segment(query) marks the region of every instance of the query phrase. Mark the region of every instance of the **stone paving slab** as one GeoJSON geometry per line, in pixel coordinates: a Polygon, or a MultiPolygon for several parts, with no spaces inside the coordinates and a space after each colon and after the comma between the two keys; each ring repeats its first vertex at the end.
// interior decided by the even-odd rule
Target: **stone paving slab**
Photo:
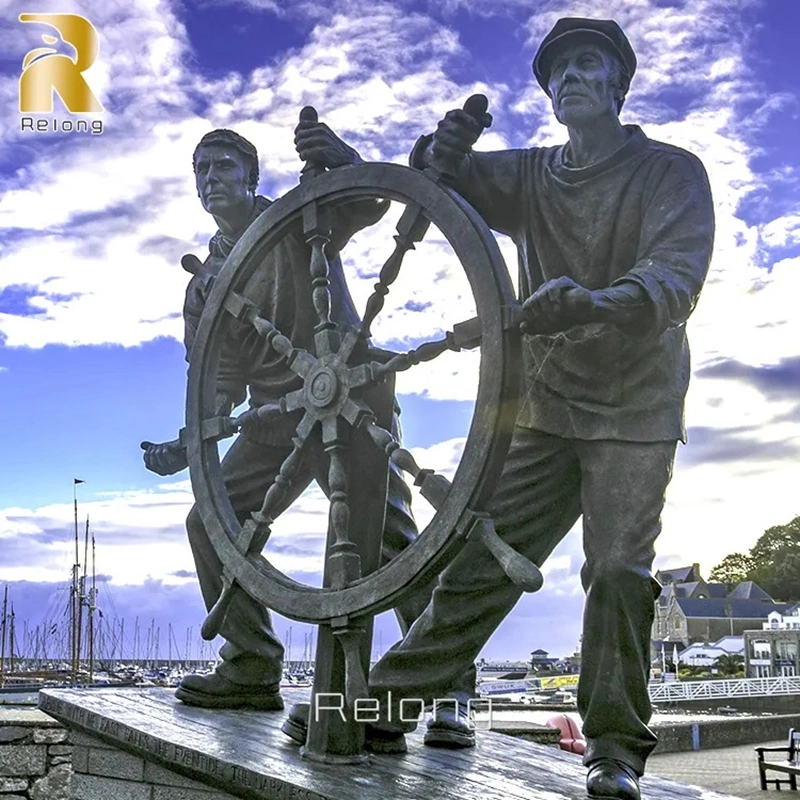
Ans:
{"type": "MultiPolygon", "coordinates": [[[[786,739],[777,741],[743,745],[733,747],[653,755],[649,758],[647,768],[649,774],[728,793],[747,800],[769,800],[776,796],[774,787],[765,791],[760,789],[755,746],[781,746],[786,744],[786,739]]],[[[778,798],[787,796],[781,793],[778,798]]]]}
{"type": "Polygon", "coordinates": [[[34,707],[26,708],[0,707],[0,724],[5,725],[17,725],[27,727],[56,727],[58,724],[52,717],[45,713],[34,707]]]}

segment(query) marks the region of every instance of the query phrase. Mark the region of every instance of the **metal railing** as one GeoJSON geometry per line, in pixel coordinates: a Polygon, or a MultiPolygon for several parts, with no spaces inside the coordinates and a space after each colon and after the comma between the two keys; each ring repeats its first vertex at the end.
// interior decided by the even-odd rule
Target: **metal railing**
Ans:
{"type": "Polygon", "coordinates": [[[775,696],[800,694],[800,675],[791,677],[757,678],[697,681],[673,681],[661,683],[650,683],[649,688],[649,695],[652,702],[657,703],[696,700],[775,696]]]}
{"type": "MultiPolygon", "coordinates": [[[[663,703],[696,700],[717,699],[721,700],[745,697],[762,697],[788,695],[800,695],[800,676],[784,677],[712,680],[702,681],[672,681],[661,683],[652,683],[648,686],[651,703],[663,703]]],[[[536,692],[540,690],[540,679],[483,681],[479,687],[479,693],[485,696],[526,692],[536,692]]]]}

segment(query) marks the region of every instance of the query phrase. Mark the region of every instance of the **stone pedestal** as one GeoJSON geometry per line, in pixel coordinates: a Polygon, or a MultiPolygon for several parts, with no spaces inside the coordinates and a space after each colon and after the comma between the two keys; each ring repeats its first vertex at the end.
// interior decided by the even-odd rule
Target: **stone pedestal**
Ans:
{"type": "Polygon", "coordinates": [[[237,800],[237,796],[214,788],[161,765],[151,759],[122,750],[105,740],[84,733],[74,732],[74,744],[72,790],[71,800],[237,800]]]}
{"type": "MultiPolygon", "coordinates": [[[[63,723],[70,730],[74,745],[74,800],[230,800],[243,797],[252,800],[442,800],[583,800],[585,796],[585,770],[578,756],[491,731],[477,731],[478,747],[455,752],[423,746],[422,728],[408,737],[408,753],[394,756],[371,756],[365,765],[329,765],[301,759],[297,745],[279,731],[286,712],[204,710],[180,704],[169,689],[108,689],[97,690],[49,689],[40,694],[40,708],[63,723]]],[[[642,795],[649,800],[736,800],[727,796],[661,779],[644,778],[642,795]]],[[[307,691],[285,690],[287,704],[307,700],[307,691]]]]}

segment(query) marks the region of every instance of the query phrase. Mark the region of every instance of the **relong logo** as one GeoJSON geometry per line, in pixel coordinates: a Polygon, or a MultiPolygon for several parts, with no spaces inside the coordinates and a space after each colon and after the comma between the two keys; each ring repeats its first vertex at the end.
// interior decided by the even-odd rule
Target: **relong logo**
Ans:
{"type": "Polygon", "coordinates": [[[45,44],[52,45],[62,42],[72,45],[76,53],[75,59],[51,47],[38,47],[27,53],[22,64],[23,71],[19,83],[19,107],[21,113],[51,113],[53,109],[53,92],[57,93],[70,113],[86,113],[103,111],[103,107],[90,89],[82,73],[95,62],[98,52],[98,37],[93,25],[84,17],[74,14],[48,14],[24,13],[19,16],[20,22],[45,24],[55,29],[61,37],[43,34],[42,38],[45,44]]]}

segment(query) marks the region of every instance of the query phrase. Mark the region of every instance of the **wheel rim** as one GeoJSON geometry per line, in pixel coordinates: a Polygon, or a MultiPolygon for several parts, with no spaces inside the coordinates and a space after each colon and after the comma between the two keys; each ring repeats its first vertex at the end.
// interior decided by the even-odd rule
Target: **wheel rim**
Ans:
{"type": "MultiPolygon", "coordinates": [[[[491,232],[475,211],[458,194],[437,184],[422,173],[392,164],[364,164],[334,170],[297,187],[272,205],[250,226],[230,255],[209,296],[194,343],[187,390],[186,440],[192,486],[209,538],[228,575],[260,602],[291,619],[320,624],[337,617],[372,615],[393,607],[404,594],[436,573],[472,524],[473,512],[482,512],[506,452],[515,416],[518,381],[518,337],[510,320],[514,297],[504,263],[491,232]],[[248,282],[269,250],[296,224],[302,209],[312,202],[321,207],[359,197],[380,197],[417,205],[449,242],[469,281],[481,324],[481,352],[478,391],[468,437],[447,498],[417,540],[384,566],[340,589],[310,587],[287,576],[262,557],[244,556],[236,545],[241,529],[223,485],[217,443],[204,432],[204,421],[212,418],[216,363],[226,319],[225,300],[248,282]]],[[[321,363],[317,372],[317,401],[323,406],[330,403],[331,377],[321,363]]]]}

